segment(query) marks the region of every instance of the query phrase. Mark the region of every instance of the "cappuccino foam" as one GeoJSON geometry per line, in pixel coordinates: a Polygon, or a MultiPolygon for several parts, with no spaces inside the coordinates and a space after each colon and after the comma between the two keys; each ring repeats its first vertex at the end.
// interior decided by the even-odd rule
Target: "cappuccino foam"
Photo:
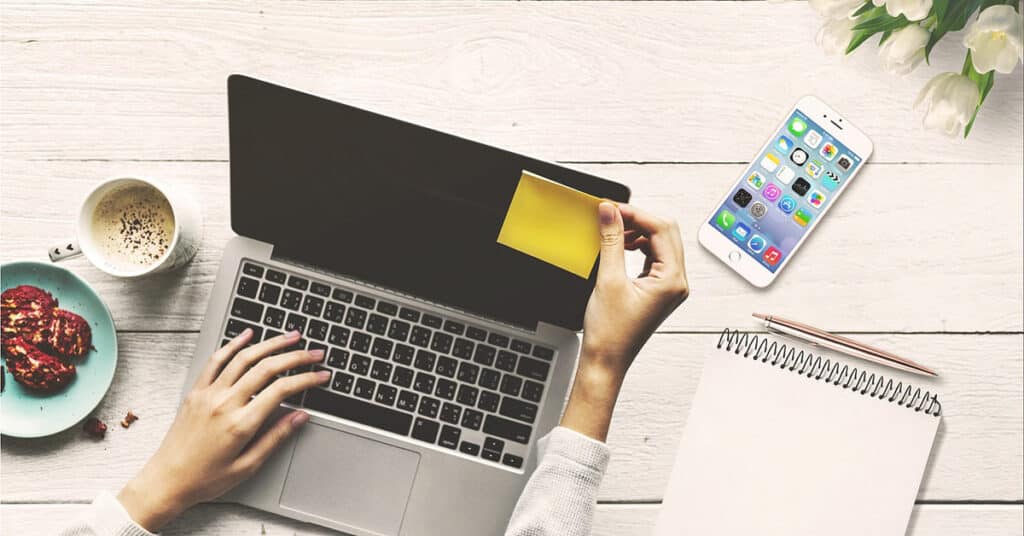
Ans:
{"type": "Polygon", "coordinates": [[[112,268],[118,271],[134,271],[153,265],[162,259],[172,245],[175,233],[175,223],[173,211],[167,198],[158,190],[152,186],[140,184],[118,188],[106,194],[97,205],[93,213],[92,224],[93,239],[99,253],[112,268]]]}

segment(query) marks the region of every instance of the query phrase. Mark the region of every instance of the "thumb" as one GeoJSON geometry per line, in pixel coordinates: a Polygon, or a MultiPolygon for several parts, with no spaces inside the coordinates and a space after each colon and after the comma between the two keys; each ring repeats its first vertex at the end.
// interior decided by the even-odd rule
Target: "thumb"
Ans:
{"type": "Polygon", "coordinates": [[[293,411],[282,416],[272,425],[254,440],[242,454],[236,462],[242,470],[250,474],[262,466],[266,459],[300,427],[309,420],[309,414],[301,411],[293,411]]]}
{"type": "Polygon", "coordinates": [[[601,202],[598,207],[600,236],[600,260],[598,272],[598,283],[605,281],[611,281],[625,278],[624,241],[624,226],[621,214],[617,206],[610,202],[601,202]]]}

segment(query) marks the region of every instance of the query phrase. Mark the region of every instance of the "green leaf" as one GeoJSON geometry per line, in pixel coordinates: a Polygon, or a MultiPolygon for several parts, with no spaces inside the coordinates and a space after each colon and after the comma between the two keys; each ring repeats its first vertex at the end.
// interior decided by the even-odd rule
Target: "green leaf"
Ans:
{"type": "MultiPolygon", "coordinates": [[[[944,15],[937,18],[937,23],[930,36],[928,42],[925,47],[926,59],[930,64],[930,53],[934,46],[944,37],[946,33],[958,31],[965,27],[971,14],[977,11],[983,0],[953,0],[944,7],[944,15]]],[[[933,11],[937,8],[933,3],[933,11]]]]}
{"type": "Polygon", "coordinates": [[[858,31],[854,35],[845,52],[847,55],[853,52],[876,32],[858,31]]]}
{"type": "Polygon", "coordinates": [[[933,0],[933,4],[932,13],[936,18],[937,24],[942,22],[945,18],[948,6],[950,0],[933,0]]]}
{"type": "Polygon", "coordinates": [[[994,84],[995,73],[994,69],[984,74],[979,73],[974,69],[969,50],[965,62],[965,75],[977,85],[979,92],[979,101],[969,122],[966,126],[964,132],[965,139],[972,129],[978,113],[985,99],[990,92],[994,84]]]}
{"type": "Polygon", "coordinates": [[[851,18],[855,18],[873,9],[876,9],[876,6],[874,6],[872,1],[870,0],[866,2],[851,15],[851,18]]]}
{"type": "Polygon", "coordinates": [[[880,45],[884,44],[888,38],[892,35],[893,31],[891,30],[886,30],[882,35],[880,39],[879,44],[880,45]]]}

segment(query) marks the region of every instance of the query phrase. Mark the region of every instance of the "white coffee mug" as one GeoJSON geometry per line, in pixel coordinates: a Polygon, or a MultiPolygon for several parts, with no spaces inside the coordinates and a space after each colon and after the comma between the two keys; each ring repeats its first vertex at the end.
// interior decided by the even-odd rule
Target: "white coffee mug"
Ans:
{"type": "MultiPolygon", "coordinates": [[[[107,180],[97,185],[82,203],[77,220],[76,238],[51,247],[48,253],[51,261],[56,262],[82,254],[99,269],[113,276],[128,278],[140,277],[181,267],[193,258],[198,250],[202,229],[200,212],[194,200],[183,192],[149,179],[122,177],[107,180]],[[152,195],[156,201],[161,197],[167,201],[173,220],[173,229],[169,229],[170,237],[156,238],[146,238],[166,234],[167,227],[161,227],[157,233],[145,233],[145,229],[135,235],[129,227],[140,223],[122,220],[122,229],[108,229],[105,234],[96,228],[103,225],[96,218],[97,209],[115,206],[114,202],[121,202],[129,195],[152,195]],[[110,250],[111,246],[103,247],[100,240],[131,240],[143,248],[159,252],[148,255],[145,262],[134,262],[128,265],[115,259],[118,255],[110,250]]],[[[160,202],[160,209],[168,208],[160,202]]]]}

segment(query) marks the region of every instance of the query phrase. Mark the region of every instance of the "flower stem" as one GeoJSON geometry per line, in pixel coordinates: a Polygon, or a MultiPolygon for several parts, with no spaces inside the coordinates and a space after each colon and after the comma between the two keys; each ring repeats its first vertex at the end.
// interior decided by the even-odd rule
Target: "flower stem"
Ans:
{"type": "Polygon", "coordinates": [[[971,51],[972,50],[968,49],[962,69],[962,76],[968,77],[973,69],[973,65],[972,60],[971,51]]]}

